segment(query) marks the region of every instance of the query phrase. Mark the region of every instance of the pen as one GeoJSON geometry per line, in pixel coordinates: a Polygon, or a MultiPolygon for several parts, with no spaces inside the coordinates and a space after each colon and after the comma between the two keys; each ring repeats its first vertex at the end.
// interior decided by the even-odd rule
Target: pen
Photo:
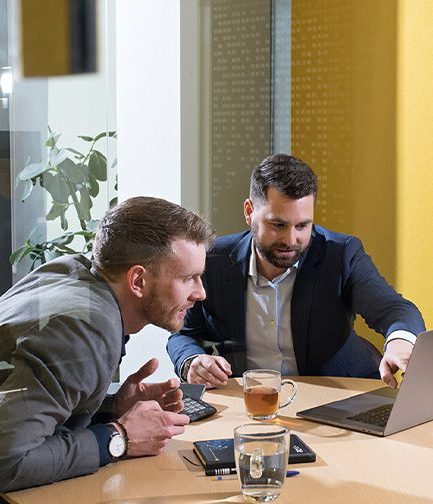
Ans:
{"type": "MultiPolygon", "coordinates": [[[[236,474],[236,468],[221,468],[219,469],[206,469],[205,472],[206,476],[216,476],[220,477],[217,479],[225,479],[221,476],[236,474]]],[[[291,477],[296,476],[300,474],[300,472],[295,470],[288,470],[286,473],[286,477],[291,477]]]]}
{"type": "Polygon", "coordinates": [[[223,475],[236,474],[236,468],[220,468],[216,469],[206,469],[205,472],[206,476],[218,476],[223,475]]]}
{"type": "Polygon", "coordinates": [[[236,474],[232,474],[230,475],[220,476],[222,475],[217,476],[214,478],[213,479],[217,481],[227,480],[236,479],[237,481],[237,476],[236,474]]]}

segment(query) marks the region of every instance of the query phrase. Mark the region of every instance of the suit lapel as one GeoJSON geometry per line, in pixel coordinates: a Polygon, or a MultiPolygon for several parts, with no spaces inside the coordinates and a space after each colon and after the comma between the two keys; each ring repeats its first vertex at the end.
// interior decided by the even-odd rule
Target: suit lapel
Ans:
{"type": "Polygon", "coordinates": [[[246,334],[246,295],[247,287],[248,267],[251,249],[251,234],[247,233],[239,242],[229,255],[230,263],[223,271],[223,284],[222,291],[225,297],[224,301],[225,309],[227,316],[229,336],[233,346],[233,357],[235,364],[239,371],[245,369],[246,363],[246,350],[245,346],[246,334]]]}
{"type": "Polygon", "coordinates": [[[321,236],[314,233],[307,254],[301,263],[296,278],[293,290],[291,306],[291,322],[293,343],[299,375],[304,375],[307,371],[308,334],[310,319],[310,315],[312,299],[319,271],[319,263],[321,259],[323,251],[323,240],[321,236]]]}

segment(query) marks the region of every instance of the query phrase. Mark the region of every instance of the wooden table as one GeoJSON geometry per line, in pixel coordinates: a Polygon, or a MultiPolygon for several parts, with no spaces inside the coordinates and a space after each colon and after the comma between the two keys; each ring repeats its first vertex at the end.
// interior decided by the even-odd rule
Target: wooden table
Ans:
{"type": "MultiPolygon", "coordinates": [[[[381,438],[302,420],[296,417],[296,411],[378,387],[379,381],[357,379],[297,377],[298,395],[295,402],[282,410],[278,422],[288,427],[316,451],[318,460],[314,463],[291,465],[290,469],[300,469],[301,475],[287,479],[278,503],[345,504],[410,504],[433,503],[433,422],[428,423],[385,438],[381,438]]],[[[158,456],[127,460],[101,468],[97,473],[37,488],[9,493],[4,496],[10,503],[37,504],[215,504],[243,502],[237,479],[231,476],[221,481],[204,475],[203,470],[188,463],[183,456],[195,461],[191,442],[201,439],[232,437],[234,427],[250,421],[244,411],[240,380],[231,380],[227,388],[206,392],[204,399],[218,407],[218,414],[206,420],[189,425],[183,435],[173,439],[164,452],[158,456]]]]}

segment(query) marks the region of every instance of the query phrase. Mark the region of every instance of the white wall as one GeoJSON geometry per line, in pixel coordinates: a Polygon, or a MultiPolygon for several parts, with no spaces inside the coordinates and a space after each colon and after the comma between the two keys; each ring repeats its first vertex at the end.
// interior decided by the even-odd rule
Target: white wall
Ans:
{"type": "MultiPolygon", "coordinates": [[[[119,200],[138,195],[148,195],[161,197],[180,204],[181,198],[181,143],[180,110],[180,2],[176,0],[122,0],[117,2],[117,104],[119,200]]],[[[127,354],[121,365],[121,381],[152,357],[159,357],[161,367],[152,379],[161,380],[174,375],[173,367],[165,351],[168,332],[152,326],[146,326],[140,333],[133,335],[127,346],[127,354]]]]}
{"type": "MultiPolygon", "coordinates": [[[[28,158],[34,163],[46,158],[47,125],[61,135],[58,147],[71,147],[85,153],[90,145],[76,137],[80,135],[93,136],[104,131],[116,129],[115,104],[115,46],[115,0],[99,0],[97,4],[97,32],[98,67],[95,73],[51,77],[31,78],[21,78],[19,70],[19,54],[18,33],[11,33],[11,54],[15,55],[14,67],[15,81],[14,90],[11,97],[10,124],[13,132],[11,148],[12,162],[13,180],[24,167],[28,158]]],[[[36,187],[31,196],[23,204],[21,200],[22,185],[13,196],[13,251],[20,246],[34,232],[39,239],[52,238],[63,233],[58,219],[47,222],[45,218],[46,212],[51,206],[51,198],[46,191],[36,187]]],[[[113,191],[115,183],[115,169],[108,169],[109,185],[101,184],[99,196],[94,201],[91,217],[98,219],[104,214],[113,195],[107,190],[113,191]]],[[[109,167],[115,158],[116,141],[112,138],[105,142],[101,138],[96,147],[107,154],[109,167]]],[[[29,271],[31,260],[27,258],[14,269],[13,282],[17,281],[29,271]]],[[[67,213],[69,231],[79,229],[78,219],[72,207],[67,213]]],[[[12,20],[16,17],[17,2],[10,2],[12,20]]],[[[79,248],[83,246],[83,240],[77,239],[73,245],[79,248]]],[[[17,24],[11,23],[12,32],[17,24]]]]}
{"type": "MultiPolygon", "coordinates": [[[[78,135],[94,136],[102,132],[116,130],[116,97],[115,80],[116,76],[115,57],[115,2],[111,0],[101,0],[96,3],[97,9],[97,72],[93,73],[52,77],[47,78],[47,118],[48,124],[56,133],[60,133],[59,147],[71,147],[81,152],[86,153],[89,147],[88,143],[78,138],[78,135]]],[[[113,195],[108,192],[113,190],[115,182],[115,169],[108,169],[109,185],[101,184],[101,192],[94,202],[92,217],[98,219],[104,214],[113,195]]],[[[112,139],[101,139],[95,146],[106,155],[109,168],[114,159],[116,150],[116,141],[112,139]]],[[[58,219],[46,223],[48,236],[53,237],[62,233],[58,219]]],[[[67,215],[70,223],[70,229],[79,229],[78,219],[74,211],[70,210],[67,215]]],[[[47,209],[51,206],[47,195],[47,209]]],[[[78,246],[82,246],[82,241],[78,240],[78,246]]],[[[44,140],[48,134],[44,131],[44,140]]]]}

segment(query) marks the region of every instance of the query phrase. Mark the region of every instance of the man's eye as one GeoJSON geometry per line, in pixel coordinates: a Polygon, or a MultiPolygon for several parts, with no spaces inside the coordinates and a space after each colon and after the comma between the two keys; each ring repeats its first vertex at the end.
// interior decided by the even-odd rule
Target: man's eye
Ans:
{"type": "Polygon", "coordinates": [[[275,223],[272,223],[272,226],[276,228],[282,228],[286,225],[285,224],[277,222],[273,222],[275,223]]]}
{"type": "Polygon", "coordinates": [[[195,280],[200,278],[200,275],[189,275],[191,276],[184,277],[184,281],[187,282],[195,281],[195,280]]]}

